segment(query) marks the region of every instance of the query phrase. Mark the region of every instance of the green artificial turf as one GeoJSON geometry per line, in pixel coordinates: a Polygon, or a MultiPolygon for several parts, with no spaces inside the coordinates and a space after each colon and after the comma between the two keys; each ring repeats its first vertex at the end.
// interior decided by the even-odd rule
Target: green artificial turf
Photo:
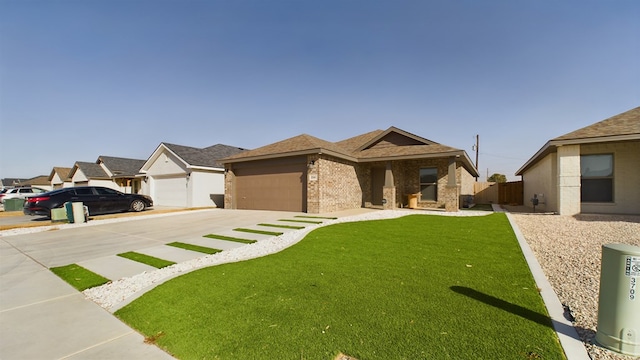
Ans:
{"type": "Polygon", "coordinates": [[[143,254],[135,252],[128,252],[124,253],[118,254],[118,256],[149,265],[153,267],[160,268],[166,267],[175,264],[175,262],[170,261],[143,254]]]}
{"type": "Polygon", "coordinates": [[[204,253],[207,254],[214,254],[222,251],[223,250],[207,247],[190,244],[179,242],[173,242],[166,244],[166,245],[175,247],[187,250],[204,253]]]}
{"type": "Polygon", "coordinates": [[[51,271],[58,276],[78,290],[83,291],[90,288],[102,285],[109,282],[110,280],[76,264],[71,264],[65,266],[49,268],[51,271]]]}
{"type": "Polygon", "coordinates": [[[319,224],[323,223],[323,221],[313,220],[306,220],[288,219],[281,219],[277,221],[290,222],[302,223],[315,224],[319,224]]]}
{"type": "Polygon", "coordinates": [[[505,215],[491,214],[483,217],[454,217],[414,215],[397,219],[337,224],[317,229],[296,245],[270,256],[202,269],[182,276],[163,284],[116,312],[117,316],[147,336],[161,334],[156,343],[179,359],[334,359],[339,352],[360,359],[565,359],[539,293],[505,215]]]}
{"type": "Polygon", "coordinates": [[[258,230],[246,228],[235,228],[234,231],[252,233],[256,234],[267,235],[278,236],[283,234],[283,232],[278,232],[268,231],[258,230]]]}
{"type": "Polygon", "coordinates": [[[214,239],[229,241],[237,242],[241,243],[250,244],[257,242],[257,240],[245,239],[221,235],[211,234],[207,234],[209,235],[204,235],[204,237],[214,239]]]}
{"type": "Polygon", "coordinates": [[[306,227],[304,226],[284,225],[278,224],[260,223],[259,226],[271,227],[288,229],[292,229],[296,230],[303,229],[306,227]]]}
{"type": "Polygon", "coordinates": [[[297,215],[296,218],[300,218],[315,219],[321,219],[334,220],[338,218],[336,217],[327,217],[317,216],[301,215],[297,215]]]}

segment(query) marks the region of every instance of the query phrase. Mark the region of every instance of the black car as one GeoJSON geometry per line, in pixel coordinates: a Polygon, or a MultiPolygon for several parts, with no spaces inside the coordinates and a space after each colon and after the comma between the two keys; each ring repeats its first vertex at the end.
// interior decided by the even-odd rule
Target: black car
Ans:
{"type": "Polygon", "coordinates": [[[82,202],[84,206],[88,207],[89,215],[94,215],[119,212],[130,211],[138,212],[153,206],[153,201],[149,196],[136,194],[126,194],[109,188],[101,187],[85,186],[87,187],[73,187],[58,189],[33,196],[25,199],[23,211],[25,215],[43,215],[51,218],[51,209],[62,208],[66,202],[82,202]]]}

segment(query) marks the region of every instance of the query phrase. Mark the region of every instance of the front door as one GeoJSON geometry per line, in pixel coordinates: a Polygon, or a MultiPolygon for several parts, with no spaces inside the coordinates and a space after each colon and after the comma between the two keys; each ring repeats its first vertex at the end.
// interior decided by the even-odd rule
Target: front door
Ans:
{"type": "Polygon", "coordinates": [[[383,167],[373,167],[371,170],[371,183],[372,205],[379,206],[383,206],[383,190],[385,182],[385,173],[386,169],[383,167]]]}

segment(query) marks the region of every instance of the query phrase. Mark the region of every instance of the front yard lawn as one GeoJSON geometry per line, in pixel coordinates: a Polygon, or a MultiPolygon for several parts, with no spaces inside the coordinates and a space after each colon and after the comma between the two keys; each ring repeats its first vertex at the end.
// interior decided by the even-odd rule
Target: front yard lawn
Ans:
{"type": "Polygon", "coordinates": [[[541,298],[504,213],[477,217],[451,217],[428,215],[414,215],[396,219],[338,224],[316,229],[299,243],[279,253],[253,260],[210,267],[181,276],[160,286],[118,311],[116,315],[180,359],[334,359],[339,352],[360,359],[565,359],[541,298]]]}

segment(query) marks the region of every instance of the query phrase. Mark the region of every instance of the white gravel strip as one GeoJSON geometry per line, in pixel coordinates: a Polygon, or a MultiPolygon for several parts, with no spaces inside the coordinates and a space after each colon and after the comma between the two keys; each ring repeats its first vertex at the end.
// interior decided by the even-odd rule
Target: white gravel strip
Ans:
{"type": "Polygon", "coordinates": [[[640,246],[640,216],[608,215],[590,215],[564,216],[541,214],[525,214],[511,213],[513,218],[534,253],[560,301],[575,319],[573,323],[591,358],[595,360],[626,360],[638,358],[623,355],[604,349],[594,344],[596,333],[602,246],[606,244],[625,244],[640,246]]]}
{"type": "Polygon", "coordinates": [[[262,240],[254,243],[224,251],[149,272],[145,272],[134,276],[117,280],[98,287],[88,289],[83,292],[85,296],[109,311],[114,312],[156,286],[170,279],[197,269],[210,266],[247,260],[264,256],[278,252],[300,241],[310,232],[320,227],[339,223],[370,220],[395,218],[412,214],[450,216],[483,216],[491,213],[484,211],[462,211],[454,213],[412,210],[389,210],[385,211],[379,211],[327,221],[321,224],[309,226],[300,230],[288,232],[282,235],[262,240]]]}

